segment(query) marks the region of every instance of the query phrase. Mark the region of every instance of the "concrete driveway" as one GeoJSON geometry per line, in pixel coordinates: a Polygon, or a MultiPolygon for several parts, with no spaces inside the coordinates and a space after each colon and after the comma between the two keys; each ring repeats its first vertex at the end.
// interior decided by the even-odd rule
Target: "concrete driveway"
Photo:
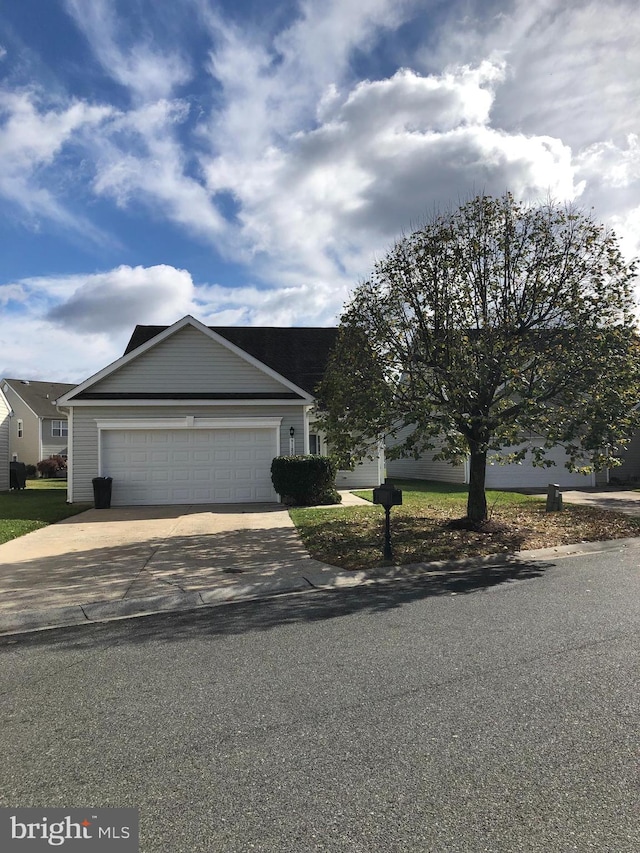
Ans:
{"type": "Polygon", "coordinates": [[[640,492],[631,490],[561,490],[563,497],[563,502],[591,506],[607,510],[612,510],[633,516],[640,516],[640,492]]]}
{"type": "MultiPolygon", "coordinates": [[[[170,607],[172,593],[187,605],[190,600],[184,593],[193,593],[193,605],[208,603],[203,592],[221,601],[235,596],[239,586],[251,584],[252,589],[278,591],[279,583],[287,590],[308,585],[302,576],[331,569],[310,559],[289,516],[280,504],[115,508],[107,510],[92,509],[71,518],[0,545],[0,617],[20,612],[83,606],[85,618],[109,618],[111,603],[163,597],[162,610],[170,607]]],[[[112,614],[123,616],[122,607],[112,614]]]]}

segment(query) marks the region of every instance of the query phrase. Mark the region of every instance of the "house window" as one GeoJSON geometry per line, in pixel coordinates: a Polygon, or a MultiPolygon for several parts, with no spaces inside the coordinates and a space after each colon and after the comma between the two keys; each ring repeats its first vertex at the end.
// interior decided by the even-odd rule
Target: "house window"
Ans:
{"type": "Polygon", "coordinates": [[[23,420],[18,418],[17,423],[17,437],[22,439],[23,435],[23,420]]]}
{"type": "Polygon", "coordinates": [[[322,446],[322,439],[320,435],[311,433],[309,435],[309,450],[310,454],[315,455],[323,455],[322,446]]]}
{"type": "Polygon", "coordinates": [[[58,437],[60,438],[68,436],[68,426],[66,420],[52,420],[52,437],[58,437]]]}

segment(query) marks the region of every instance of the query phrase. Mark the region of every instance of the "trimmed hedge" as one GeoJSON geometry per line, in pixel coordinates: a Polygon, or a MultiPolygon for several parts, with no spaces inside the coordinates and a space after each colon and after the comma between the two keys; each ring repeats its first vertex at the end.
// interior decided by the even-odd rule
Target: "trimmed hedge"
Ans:
{"type": "Polygon", "coordinates": [[[281,456],[273,459],[271,467],[271,476],[272,482],[283,503],[290,505],[308,506],[341,503],[341,497],[335,488],[336,464],[330,457],[314,455],[304,456],[281,456]]]}

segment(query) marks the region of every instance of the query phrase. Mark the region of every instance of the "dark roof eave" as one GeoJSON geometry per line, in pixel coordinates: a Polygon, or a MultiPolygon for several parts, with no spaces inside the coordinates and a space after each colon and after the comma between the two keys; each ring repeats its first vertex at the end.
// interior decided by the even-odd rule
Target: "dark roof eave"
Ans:
{"type": "Polygon", "coordinates": [[[70,405],[75,400],[94,400],[98,401],[111,400],[115,401],[132,400],[151,400],[155,401],[170,400],[200,400],[223,401],[227,400],[231,402],[241,400],[299,400],[304,403],[305,398],[294,392],[197,392],[101,392],[83,391],[69,401],[70,405]]]}

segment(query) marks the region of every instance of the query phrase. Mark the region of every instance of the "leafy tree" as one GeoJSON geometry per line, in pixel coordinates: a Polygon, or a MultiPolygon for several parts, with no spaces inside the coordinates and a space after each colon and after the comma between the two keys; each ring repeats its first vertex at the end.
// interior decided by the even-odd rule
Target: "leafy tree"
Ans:
{"type": "Polygon", "coordinates": [[[341,457],[362,458],[375,434],[397,437],[391,456],[417,456],[441,444],[435,457],[456,464],[468,456],[470,468],[467,520],[472,525],[486,520],[485,471],[489,451],[508,462],[523,460],[527,449],[518,447],[529,435],[542,436],[544,445],[531,449],[534,464],[546,465],[545,452],[560,442],[566,446],[571,470],[592,470],[617,464],[614,456],[638,424],[634,408],[640,399],[640,345],[636,334],[632,286],[635,268],[622,257],[615,234],[578,209],[552,202],[526,207],[507,194],[500,198],[480,195],[453,211],[436,215],[420,229],[400,240],[376,266],[371,276],[356,288],[342,316],[337,344],[319,392],[321,424],[341,457]]]}

